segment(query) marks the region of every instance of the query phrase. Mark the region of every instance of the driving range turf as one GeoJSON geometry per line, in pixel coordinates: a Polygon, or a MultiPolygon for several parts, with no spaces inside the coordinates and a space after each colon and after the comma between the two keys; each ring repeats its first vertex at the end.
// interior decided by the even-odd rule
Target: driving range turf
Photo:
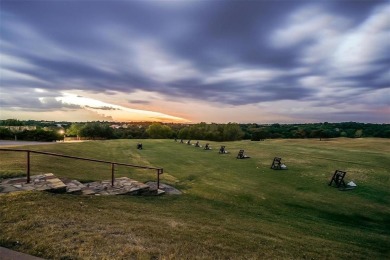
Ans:
{"type": "MultiPolygon", "coordinates": [[[[132,196],[82,196],[33,191],[7,194],[0,194],[0,246],[49,259],[195,259],[292,259],[387,259],[390,255],[390,140],[373,138],[355,139],[340,138],[326,141],[316,139],[221,142],[209,142],[213,150],[208,151],[171,140],[115,140],[18,147],[29,149],[104,160],[165,168],[161,180],[183,191],[183,195],[170,195],[142,197],[132,196]],[[354,190],[342,191],[327,185],[336,169],[347,171],[346,182],[353,180],[358,186],[354,190]],[[275,156],[281,157],[289,170],[271,170],[270,166],[275,156]],[[243,148],[250,159],[239,160],[235,158],[239,150],[243,148]],[[229,154],[218,154],[218,148],[225,144],[229,154]],[[143,142],[143,150],[135,149],[138,142],[143,142]]],[[[57,176],[86,181],[110,179],[111,165],[31,154],[31,173],[35,174],[52,172],[57,176]]],[[[0,152],[0,178],[25,174],[25,153],[0,152]]],[[[115,176],[125,176],[141,181],[156,180],[156,171],[118,167],[115,176]]]]}

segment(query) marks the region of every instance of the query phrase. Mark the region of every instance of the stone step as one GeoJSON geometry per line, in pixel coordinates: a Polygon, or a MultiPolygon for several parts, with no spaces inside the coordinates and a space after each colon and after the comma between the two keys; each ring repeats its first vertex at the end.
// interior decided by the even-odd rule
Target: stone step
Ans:
{"type": "Polygon", "coordinates": [[[3,193],[18,191],[34,190],[43,191],[57,192],[81,195],[140,195],[153,196],[166,194],[181,194],[181,192],[168,185],[160,183],[160,188],[157,190],[157,182],[152,182],[142,183],[127,177],[122,177],[114,179],[114,186],[111,185],[111,180],[98,181],[87,183],[82,183],[76,180],[72,180],[67,178],[58,178],[51,173],[31,176],[31,181],[28,185],[26,182],[26,177],[20,178],[5,179],[0,182],[0,192],[3,193]]]}
{"type": "Polygon", "coordinates": [[[65,192],[67,185],[65,184],[58,178],[51,173],[39,175],[34,175],[30,177],[30,183],[26,183],[26,178],[17,178],[7,179],[3,180],[0,184],[0,189],[2,193],[5,193],[17,191],[21,191],[36,190],[40,191],[61,192],[65,192]]]}
{"type": "Polygon", "coordinates": [[[75,194],[79,195],[83,193],[82,190],[87,187],[86,186],[80,182],[76,180],[72,180],[65,178],[59,178],[67,185],[66,190],[66,192],[71,194],[75,194]]]}
{"type": "Polygon", "coordinates": [[[84,186],[81,190],[83,195],[141,195],[149,191],[149,186],[145,184],[131,179],[126,177],[121,177],[114,180],[114,186],[111,185],[111,180],[98,181],[84,184],[84,186]]]}

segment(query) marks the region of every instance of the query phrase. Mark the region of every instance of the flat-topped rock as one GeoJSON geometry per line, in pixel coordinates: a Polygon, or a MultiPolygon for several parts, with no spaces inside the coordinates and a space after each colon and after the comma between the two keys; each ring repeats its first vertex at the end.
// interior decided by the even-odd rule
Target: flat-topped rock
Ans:
{"type": "Polygon", "coordinates": [[[65,178],[59,178],[67,185],[66,190],[67,193],[76,194],[82,194],[82,188],[83,190],[86,186],[80,182],[76,180],[72,180],[65,178]]]}
{"type": "Polygon", "coordinates": [[[131,179],[126,177],[122,177],[114,179],[114,186],[111,185],[111,180],[98,181],[85,184],[85,188],[81,189],[84,195],[89,195],[93,194],[98,195],[140,195],[148,191],[150,187],[145,184],[131,179]]]}
{"type": "Polygon", "coordinates": [[[3,193],[18,191],[22,191],[35,190],[55,192],[65,192],[67,187],[60,179],[56,177],[51,173],[39,175],[34,175],[30,177],[30,183],[27,183],[26,178],[17,178],[7,179],[3,180],[0,184],[0,191],[3,193]]]}

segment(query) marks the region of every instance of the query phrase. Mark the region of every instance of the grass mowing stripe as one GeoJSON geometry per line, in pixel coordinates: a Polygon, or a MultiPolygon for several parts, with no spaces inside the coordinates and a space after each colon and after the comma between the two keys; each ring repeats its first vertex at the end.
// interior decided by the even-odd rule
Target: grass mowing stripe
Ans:
{"type": "MultiPolygon", "coordinates": [[[[354,164],[359,165],[372,167],[376,167],[383,168],[387,169],[387,167],[374,165],[367,164],[367,162],[361,163],[350,161],[341,160],[329,158],[321,157],[312,156],[308,155],[305,155],[305,157],[320,159],[325,160],[341,162],[354,164]]],[[[301,155],[303,155],[302,153],[301,155]]]]}

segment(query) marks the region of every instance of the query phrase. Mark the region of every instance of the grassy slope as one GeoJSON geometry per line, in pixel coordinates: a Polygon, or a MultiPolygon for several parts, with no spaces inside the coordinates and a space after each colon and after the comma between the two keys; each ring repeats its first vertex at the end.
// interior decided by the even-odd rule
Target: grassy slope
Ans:
{"type": "MultiPolygon", "coordinates": [[[[56,152],[65,154],[144,165],[159,166],[164,168],[163,182],[173,184],[185,193],[181,196],[143,197],[85,197],[34,192],[0,195],[0,245],[47,258],[99,258],[106,259],[135,257],[140,258],[160,257],[167,258],[342,258],[348,257],[377,259],[389,257],[390,252],[387,248],[390,243],[390,141],[381,139],[338,139],[330,141],[306,140],[268,140],[264,142],[250,142],[210,143],[214,150],[208,151],[167,140],[142,140],[145,149],[141,151],[134,149],[138,140],[122,140],[34,146],[30,149],[56,152]],[[346,180],[353,180],[359,185],[354,191],[342,192],[327,185],[335,169],[347,170],[346,180]],[[290,169],[286,171],[274,171],[269,169],[273,156],[280,156],[290,169]],[[243,160],[234,159],[239,149],[244,149],[251,159],[243,160]],[[226,155],[219,155],[216,150],[224,144],[231,153],[226,155]]],[[[109,179],[111,166],[86,162],[32,155],[32,173],[52,172],[58,175],[84,180],[109,179]]],[[[23,172],[24,156],[0,152],[0,174],[6,175],[23,172]]],[[[119,167],[116,176],[128,176],[143,181],[155,179],[155,171],[136,170],[119,167]]]]}

